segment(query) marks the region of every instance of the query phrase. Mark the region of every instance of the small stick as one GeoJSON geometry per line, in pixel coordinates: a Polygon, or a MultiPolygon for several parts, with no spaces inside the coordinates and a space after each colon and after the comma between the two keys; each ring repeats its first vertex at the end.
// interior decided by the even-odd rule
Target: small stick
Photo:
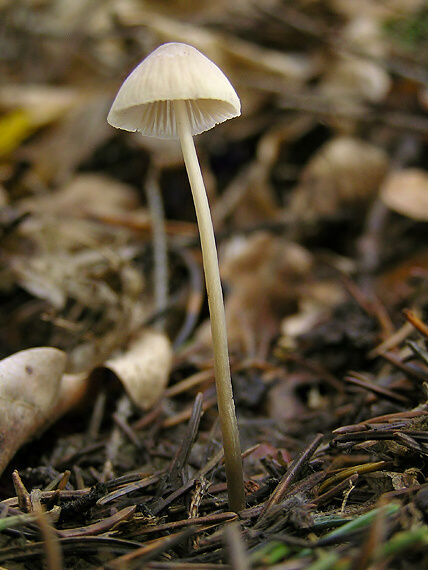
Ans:
{"type": "Polygon", "coordinates": [[[404,309],[403,313],[408,321],[409,322],[423,335],[427,338],[428,338],[428,326],[424,323],[421,320],[418,316],[414,311],[408,309],[404,309]]]}
{"type": "Polygon", "coordinates": [[[321,443],[323,436],[322,434],[318,434],[314,440],[305,451],[298,456],[291,464],[289,468],[265,505],[259,516],[256,526],[263,520],[272,507],[278,504],[291,484],[296,478],[302,469],[307,463],[321,443]]]}
{"type": "Polygon", "coordinates": [[[23,513],[27,513],[31,512],[32,508],[30,495],[22,481],[20,476],[17,470],[13,470],[12,477],[13,483],[18,500],[18,504],[19,508],[23,513]]]}
{"type": "MultiPolygon", "coordinates": [[[[202,393],[198,393],[196,397],[192,411],[192,414],[183,440],[174,457],[168,470],[160,481],[156,495],[156,499],[160,498],[168,483],[171,483],[176,486],[181,483],[181,473],[184,466],[188,459],[191,448],[196,438],[201,417],[203,412],[202,403],[203,396],[202,393]]],[[[154,505],[152,512],[158,512],[158,506],[154,505]]],[[[162,508],[165,506],[161,500],[162,508]]]]}

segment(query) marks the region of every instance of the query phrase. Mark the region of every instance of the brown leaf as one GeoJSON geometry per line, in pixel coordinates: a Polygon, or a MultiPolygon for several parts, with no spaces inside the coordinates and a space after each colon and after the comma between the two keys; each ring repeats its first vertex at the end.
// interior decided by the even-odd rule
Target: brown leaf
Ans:
{"type": "Polygon", "coordinates": [[[335,218],[344,208],[351,208],[354,213],[356,208],[363,210],[375,194],[386,173],[388,165],[387,155],[379,148],[367,142],[350,137],[341,136],[333,139],[321,147],[308,163],[302,172],[300,182],[294,193],[291,205],[291,210],[297,219],[309,221],[316,221],[322,218],[335,218]]]}
{"type": "Polygon", "coordinates": [[[65,368],[66,360],[66,353],[54,348],[42,347],[20,351],[0,361],[0,442],[1,446],[0,461],[0,474],[21,445],[38,435],[51,422],[51,414],[57,403],[59,396],[61,379],[65,368]]]}
{"type": "Polygon", "coordinates": [[[382,186],[380,196],[382,200],[388,208],[408,217],[421,221],[428,221],[428,175],[425,171],[415,168],[409,168],[391,173],[384,182],[382,186]]]}
{"type": "Polygon", "coordinates": [[[340,59],[330,66],[320,86],[320,93],[332,103],[337,102],[342,102],[347,100],[354,101],[369,101],[373,103],[379,103],[384,99],[391,86],[391,80],[386,70],[379,64],[357,57],[351,56],[340,58],[340,59]]]}
{"type": "Polygon", "coordinates": [[[126,352],[107,361],[105,367],[112,371],[119,377],[129,395],[135,404],[143,409],[147,409],[154,405],[162,394],[168,380],[172,359],[172,350],[168,338],[163,334],[146,328],[139,337],[134,341],[126,352]]]}
{"type": "MultiPolygon", "coordinates": [[[[282,318],[296,311],[302,294],[302,290],[311,268],[313,260],[308,251],[301,246],[292,242],[284,243],[282,238],[275,237],[265,232],[260,231],[248,238],[239,237],[231,241],[224,253],[221,265],[222,276],[228,284],[229,294],[226,303],[226,316],[229,342],[232,352],[243,348],[250,354],[258,353],[263,354],[273,337],[278,334],[282,318]]],[[[209,330],[203,327],[200,331],[199,340],[203,345],[211,345],[209,330]]]]}
{"type": "Polygon", "coordinates": [[[139,203],[137,193],[128,185],[101,174],[88,173],[77,175],[67,184],[55,192],[47,194],[41,194],[21,201],[20,206],[24,211],[28,211],[46,216],[51,215],[61,216],[62,218],[79,217],[90,215],[96,216],[122,214],[137,209],[139,203]]]}

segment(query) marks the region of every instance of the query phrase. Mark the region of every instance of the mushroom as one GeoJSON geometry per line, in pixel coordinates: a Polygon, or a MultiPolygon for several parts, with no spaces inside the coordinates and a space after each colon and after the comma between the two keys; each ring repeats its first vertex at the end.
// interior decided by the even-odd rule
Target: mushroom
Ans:
{"type": "Polygon", "coordinates": [[[193,196],[200,235],[211,325],[217,398],[224,450],[229,506],[235,513],[245,508],[245,496],[240,445],[231,381],[224,307],[214,233],[207,195],[192,136],[205,131],[226,120],[240,115],[241,109],[240,101],[233,87],[219,68],[192,46],[180,43],[167,43],[159,47],[137,66],[124,82],[113,103],[107,118],[108,122],[114,127],[130,131],[140,131],[143,135],[166,139],[179,139],[193,196]]]}

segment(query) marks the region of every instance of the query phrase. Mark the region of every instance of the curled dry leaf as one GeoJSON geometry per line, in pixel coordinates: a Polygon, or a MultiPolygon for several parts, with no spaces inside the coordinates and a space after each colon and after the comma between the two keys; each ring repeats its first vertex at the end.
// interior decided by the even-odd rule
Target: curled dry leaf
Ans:
{"type": "Polygon", "coordinates": [[[57,401],[55,406],[52,411],[49,424],[53,422],[69,411],[79,406],[80,403],[84,401],[88,394],[90,387],[87,373],[80,373],[78,374],[64,374],[61,380],[57,401]]]}
{"type": "MultiPolygon", "coordinates": [[[[137,281],[139,275],[136,275],[135,289],[127,289],[123,295],[101,279],[111,268],[115,269],[113,262],[117,259],[124,263],[129,261],[125,256],[114,258],[112,253],[113,263],[103,251],[84,251],[80,254],[69,253],[64,251],[62,255],[60,251],[31,257],[23,255],[16,255],[12,257],[10,262],[16,282],[23,288],[37,298],[47,300],[54,308],[63,309],[69,298],[77,300],[88,308],[119,311],[129,302],[135,302],[138,292],[143,288],[143,280],[137,281]]],[[[118,278],[125,281],[133,269],[131,265],[127,273],[117,271],[118,278]]]]}
{"type": "Polygon", "coordinates": [[[0,155],[5,156],[17,149],[23,141],[40,129],[60,118],[68,112],[77,104],[79,97],[78,93],[72,89],[62,88],[49,88],[28,84],[24,86],[6,84],[0,87],[0,109],[8,112],[1,118],[1,128],[0,155]]]}
{"type": "Polygon", "coordinates": [[[172,361],[172,349],[168,338],[163,334],[153,330],[145,329],[142,333],[130,346],[126,352],[107,361],[105,367],[115,373],[122,383],[128,394],[136,405],[143,409],[147,409],[154,405],[162,394],[168,380],[172,361]]]}
{"type": "Polygon", "coordinates": [[[0,442],[1,446],[0,461],[0,475],[19,447],[37,435],[51,423],[52,415],[59,399],[61,379],[66,365],[66,356],[64,352],[54,348],[41,347],[20,351],[0,361],[0,442]]]}
{"type": "Polygon", "coordinates": [[[348,56],[340,59],[335,63],[329,67],[320,86],[320,93],[333,103],[347,101],[368,101],[372,103],[379,103],[384,99],[390,88],[392,82],[386,70],[379,64],[358,57],[348,56]]]}
{"type": "Polygon", "coordinates": [[[85,162],[95,148],[103,143],[111,134],[105,119],[111,100],[111,95],[104,93],[86,93],[84,97],[59,120],[54,123],[46,132],[41,133],[35,138],[27,142],[25,146],[20,149],[20,156],[31,163],[37,164],[37,173],[47,186],[68,180],[77,169],[79,165],[85,162]]]}
{"type": "Polygon", "coordinates": [[[299,185],[295,190],[290,206],[292,214],[297,219],[308,221],[316,221],[322,218],[333,218],[339,215],[347,208],[357,208],[364,210],[374,196],[387,172],[388,160],[386,153],[381,149],[369,143],[349,137],[342,136],[334,139],[322,146],[303,169],[299,185]]]}
{"type": "Polygon", "coordinates": [[[285,317],[281,324],[281,331],[282,335],[278,342],[278,345],[286,348],[291,345],[294,345],[294,341],[300,336],[310,331],[316,323],[320,321],[327,312],[332,310],[333,308],[346,301],[346,294],[344,286],[339,282],[332,280],[321,280],[306,285],[305,290],[305,294],[300,301],[298,313],[285,317]]]}
{"type": "MultiPolygon", "coordinates": [[[[306,249],[293,242],[284,243],[283,238],[275,237],[266,232],[259,232],[249,237],[238,237],[231,241],[223,253],[221,265],[221,273],[227,284],[229,291],[225,306],[228,336],[231,351],[244,350],[246,354],[264,356],[272,338],[278,334],[281,320],[285,315],[294,313],[298,307],[304,284],[312,267],[312,257],[306,249]]],[[[198,337],[199,347],[204,350],[212,344],[209,328],[204,325],[200,329],[198,337]]]]}
{"type": "Polygon", "coordinates": [[[144,275],[135,259],[141,247],[135,243],[133,230],[104,223],[91,218],[107,216],[112,217],[138,211],[138,201],[134,189],[107,176],[92,174],[79,174],[70,183],[51,193],[24,199],[19,203],[19,213],[29,213],[15,229],[3,252],[7,271],[1,281],[3,287],[11,287],[9,280],[33,296],[32,312],[20,307],[6,315],[1,332],[9,342],[8,325],[18,326],[24,337],[20,344],[6,344],[8,352],[13,352],[16,346],[32,344],[51,344],[68,351],[68,372],[81,372],[100,365],[132,335],[141,328],[143,321],[147,318],[144,275]],[[38,325],[40,320],[53,324],[47,339],[45,328],[38,325]],[[27,342],[27,332],[32,331],[27,342]]]}
{"type": "Polygon", "coordinates": [[[419,221],[428,221],[428,173],[423,170],[415,168],[408,168],[400,171],[392,172],[385,180],[382,185],[380,193],[381,199],[389,209],[419,221]]]}
{"type": "Polygon", "coordinates": [[[265,77],[275,77],[286,81],[287,85],[299,86],[313,75],[315,66],[311,58],[262,47],[232,35],[227,36],[226,42],[224,36],[206,27],[202,29],[198,26],[180,22],[171,18],[146,10],[140,10],[132,15],[123,13],[120,19],[123,26],[135,26],[142,25],[156,34],[162,42],[182,42],[189,43],[215,62],[225,72],[234,84],[239,75],[248,77],[248,73],[261,73],[265,77]]]}
{"type": "Polygon", "coordinates": [[[56,120],[79,103],[82,99],[82,95],[74,89],[66,87],[49,87],[37,84],[26,84],[24,85],[12,84],[1,85],[0,92],[0,108],[10,110],[18,108],[25,111],[29,114],[31,126],[34,128],[42,127],[56,120]]]}
{"type": "Polygon", "coordinates": [[[351,20],[344,27],[341,34],[343,44],[352,52],[356,54],[364,54],[376,58],[381,58],[387,55],[388,44],[380,21],[363,15],[351,20]]]}
{"type": "Polygon", "coordinates": [[[25,199],[19,203],[22,210],[40,214],[44,216],[55,215],[64,218],[75,216],[96,215],[115,215],[137,209],[139,205],[139,201],[136,191],[128,185],[101,174],[87,173],[89,174],[79,174],[70,182],[55,192],[48,194],[44,194],[25,199]]]}

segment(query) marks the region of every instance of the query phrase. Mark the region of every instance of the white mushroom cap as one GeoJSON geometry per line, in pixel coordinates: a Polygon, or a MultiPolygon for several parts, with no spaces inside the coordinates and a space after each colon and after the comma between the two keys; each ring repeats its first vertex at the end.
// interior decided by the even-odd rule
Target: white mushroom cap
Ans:
{"type": "Polygon", "coordinates": [[[171,101],[178,100],[185,100],[187,105],[192,135],[203,132],[226,120],[240,115],[241,111],[240,101],[234,89],[222,71],[211,61],[193,47],[182,43],[168,43],[159,47],[137,66],[124,82],[113,103],[107,118],[108,122],[114,127],[130,131],[140,131],[143,135],[166,139],[178,139],[178,134],[171,101]]]}

